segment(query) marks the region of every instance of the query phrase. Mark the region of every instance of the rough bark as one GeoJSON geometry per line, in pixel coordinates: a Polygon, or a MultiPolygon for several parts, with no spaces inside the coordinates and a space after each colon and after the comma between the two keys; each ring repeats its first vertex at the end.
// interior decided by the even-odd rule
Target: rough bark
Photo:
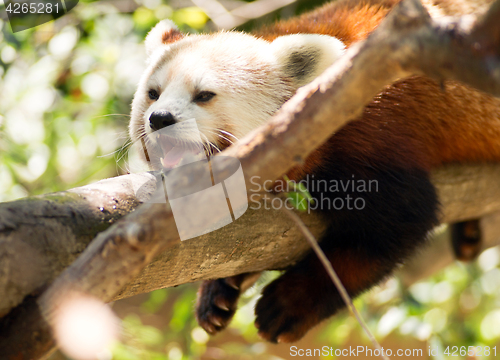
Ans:
{"type": "MultiPolygon", "coordinates": [[[[247,181],[256,175],[259,184],[279,177],[295,164],[300,162],[339,128],[360,114],[363,108],[383,86],[410,75],[421,74],[440,79],[458,80],[495,95],[500,95],[499,44],[498,24],[493,20],[500,18],[500,1],[495,3],[484,20],[471,29],[459,22],[452,25],[432,20],[417,1],[407,0],[398,6],[367,40],[349,48],[345,56],[315,81],[298,92],[268,124],[248,135],[239,144],[228,149],[224,154],[240,159],[247,181]]],[[[34,301],[23,304],[6,317],[0,328],[0,348],[6,351],[8,358],[38,358],[51,346],[48,330],[60,298],[70,291],[84,292],[106,301],[157,288],[148,284],[159,278],[158,287],[205,278],[231,275],[244,271],[281,267],[296,260],[307,247],[297,239],[295,249],[290,241],[297,238],[293,225],[285,222],[282,229],[275,227],[265,234],[266,224],[282,222],[276,215],[249,212],[244,218],[245,224],[241,228],[239,222],[203,237],[180,243],[170,208],[163,204],[145,204],[98,235],[84,252],[34,301]],[[188,258],[194,262],[183,264],[188,258]]],[[[499,169],[493,165],[472,169],[448,168],[434,178],[444,207],[442,221],[448,221],[479,217],[500,209],[498,189],[499,169]]],[[[177,180],[174,187],[180,189],[190,185],[207,173],[201,169],[177,180]]],[[[230,174],[230,165],[222,167],[222,176],[230,174]]]]}
{"type": "MultiPolygon", "coordinates": [[[[0,205],[1,222],[3,229],[0,233],[1,275],[0,302],[5,314],[29,295],[44,287],[59,275],[61,271],[68,267],[87,246],[92,238],[115,222],[118,218],[130,212],[153,193],[155,178],[149,174],[133,174],[105,180],[91,185],[55,194],[50,194],[0,205]],[[145,184],[146,191],[136,196],[136,190],[145,184]]],[[[263,209],[257,210],[249,209],[245,215],[236,222],[215,232],[190,241],[182,242],[156,258],[130,283],[113,299],[122,298],[164,287],[173,286],[210,277],[221,277],[242,272],[284,267],[300,257],[307,247],[292,223],[280,211],[263,209]],[[269,251],[275,247],[277,251],[269,251]]],[[[500,166],[496,165],[449,166],[433,173],[433,181],[438,190],[442,207],[442,222],[454,222],[479,217],[500,210],[500,166]]],[[[322,229],[314,214],[305,214],[302,219],[319,235],[322,229]]],[[[255,208],[257,204],[251,203],[251,207],[255,208]]]]}
{"type": "Polygon", "coordinates": [[[136,194],[133,186],[155,178],[147,174],[138,175],[134,174],[112,179],[104,180],[94,184],[62,192],[44,195],[0,204],[0,317],[4,315],[13,307],[19,304],[25,296],[44,286],[70,264],[87,246],[94,237],[124,215],[129,213],[150,195],[146,191],[153,191],[155,187],[154,181],[150,187],[144,185],[142,193],[136,194]]]}
{"type": "MultiPolygon", "coordinates": [[[[282,211],[261,209],[249,210],[238,221],[217,231],[192,240],[180,242],[151,261],[134,280],[127,284],[112,300],[128,297],[160,288],[174,286],[203,279],[222,277],[244,272],[283,268],[297,260],[308,250],[308,246],[295,226],[282,211]]],[[[483,216],[482,222],[485,248],[500,244],[500,165],[479,165],[475,166],[452,166],[438,170],[433,175],[433,182],[437,187],[443,207],[442,222],[452,222],[483,216]]],[[[4,353],[15,354],[26,351],[26,341],[30,344],[29,353],[42,354],[48,352],[53,345],[49,327],[41,315],[37,303],[37,291],[33,292],[29,286],[21,288],[20,284],[29,284],[32,274],[24,271],[24,266],[11,267],[11,274],[17,272],[17,276],[27,279],[16,283],[27,298],[0,321],[0,348],[4,353]]],[[[448,237],[437,238],[414,259],[402,269],[400,276],[404,284],[408,285],[430,275],[454,261],[453,254],[448,237]]],[[[88,243],[87,238],[67,232],[53,233],[52,228],[39,226],[37,235],[47,232],[53,237],[43,237],[58,245],[69,234],[68,241],[74,239],[73,247],[62,247],[58,252],[26,253],[26,259],[18,265],[39,261],[52,264],[53,269],[62,269],[70,265],[77,254],[70,249],[83,249],[88,243]]],[[[88,213],[88,219],[104,227],[110,224],[108,217],[103,216],[99,209],[113,197],[120,202],[140,203],[135,197],[134,186],[124,186],[121,192],[114,192],[114,196],[82,197],[83,203],[89,201],[86,206],[97,210],[88,213]]],[[[113,184],[127,184],[127,179],[138,175],[128,175],[91,184],[91,193],[106,195],[111,188],[118,189],[113,184]]],[[[303,214],[301,219],[319,236],[323,229],[314,214],[303,214]]],[[[61,272],[53,270],[37,277],[41,282],[37,290],[50,283],[61,272]]],[[[71,200],[74,193],[89,193],[89,186],[72,190],[69,194],[71,200]]],[[[140,178],[154,188],[154,177],[145,174],[140,178]]],[[[55,217],[66,221],[67,208],[55,217]]],[[[47,202],[47,196],[31,199],[43,203],[47,202]]],[[[120,270],[111,275],[115,280],[121,276],[120,270]]],[[[74,207],[73,202],[64,202],[61,206],[74,207]]],[[[0,246],[6,246],[5,251],[11,245],[0,241],[0,246]]],[[[150,191],[139,197],[142,201],[149,195],[150,191]]],[[[23,206],[31,203],[20,201],[16,205],[23,206]]],[[[17,241],[22,241],[24,233],[20,232],[17,241]]],[[[114,260],[109,260],[108,266],[114,268],[114,260]]],[[[58,199],[65,197],[66,193],[58,193],[58,199]]],[[[101,226],[95,226],[92,231],[97,231],[101,226]]],[[[11,221],[20,222],[22,217],[11,221]]],[[[133,209],[132,205],[124,212],[133,209]]],[[[101,281],[101,277],[96,277],[97,281],[101,281]]]]}
{"type": "MultiPolygon", "coordinates": [[[[452,247],[449,230],[432,237],[431,242],[415,256],[406,263],[396,275],[401,281],[404,286],[409,286],[420,280],[427,278],[442,269],[456,261],[452,247]]],[[[480,227],[482,235],[481,244],[481,251],[500,244],[500,212],[496,212],[485,216],[480,219],[480,227]]]]}

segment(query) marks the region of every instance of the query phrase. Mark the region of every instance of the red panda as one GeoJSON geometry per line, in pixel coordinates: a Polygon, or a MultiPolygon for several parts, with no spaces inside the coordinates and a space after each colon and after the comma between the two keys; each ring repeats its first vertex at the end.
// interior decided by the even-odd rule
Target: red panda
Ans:
{"type": "MultiPolygon", "coordinates": [[[[347,181],[353,178],[377,182],[378,190],[365,195],[365,206],[363,211],[319,209],[320,214],[329,225],[321,240],[321,245],[350,295],[356,296],[380,282],[425,243],[427,233],[437,224],[439,207],[436,191],[429,179],[429,170],[446,163],[500,161],[500,100],[453,81],[441,85],[430,78],[415,76],[386,87],[367,105],[362,115],[342,128],[305,160],[304,164],[289,171],[288,178],[298,181],[308,174],[319,180],[347,181]]],[[[339,0],[310,13],[263,28],[251,36],[233,32],[185,36],[169,22],[161,22],[145,39],[151,62],[134,97],[130,130],[132,140],[139,140],[151,132],[194,117],[208,144],[220,151],[267,119],[301,86],[310,81],[342,54],[343,48],[367,37],[399,0],[339,0]]],[[[259,335],[270,341],[292,342],[298,340],[311,328],[344,307],[342,299],[312,251],[265,288],[255,310],[259,335]]],[[[196,312],[200,325],[211,334],[226,328],[235,311],[237,300],[251,274],[242,274],[230,278],[205,281],[200,288],[196,312]]],[[[308,189],[314,198],[340,196],[315,189],[308,189]]],[[[354,188],[341,190],[341,195],[353,195],[354,188]]]]}

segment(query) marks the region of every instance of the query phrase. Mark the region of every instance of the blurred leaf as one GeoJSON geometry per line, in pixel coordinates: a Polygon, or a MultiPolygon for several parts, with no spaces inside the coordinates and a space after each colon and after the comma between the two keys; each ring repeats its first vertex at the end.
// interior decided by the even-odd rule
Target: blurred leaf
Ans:
{"type": "Polygon", "coordinates": [[[141,29],[149,29],[155,25],[158,20],[155,16],[154,11],[150,9],[144,7],[140,7],[135,11],[133,15],[133,19],[137,27],[141,29]]]}
{"type": "Polygon", "coordinates": [[[189,8],[184,8],[174,12],[172,19],[178,26],[187,25],[195,29],[200,30],[203,28],[208,20],[208,16],[199,8],[195,7],[187,7],[189,8]]]}
{"type": "Polygon", "coordinates": [[[192,312],[194,300],[195,302],[196,292],[192,291],[187,291],[180,296],[176,301],[173,308],[173,316],[169,324],[172,330],[178,332],[185,329],[186,325],[190,323],[190,320],[194,314],[192,312]]]}
{"type": "Polygon", "coordinates": [[[168,290],[166,289],[160,289],[154,291],[150,293],[149,298],[148,300],[144,302],[141,306],[141,310],[146,311],[144,312],[154,313],[158,311],[161,306],[165,303],[168,297],[168,290]]]}
{"type": "Polygon", "coordinates": [[[298,210],[303,212],[307,211],[308,207],[308,203],[306,198],[302,193],[296,192],[287,192],[287,197],[290,201],[291,205],[297,209],[298,210]]]}

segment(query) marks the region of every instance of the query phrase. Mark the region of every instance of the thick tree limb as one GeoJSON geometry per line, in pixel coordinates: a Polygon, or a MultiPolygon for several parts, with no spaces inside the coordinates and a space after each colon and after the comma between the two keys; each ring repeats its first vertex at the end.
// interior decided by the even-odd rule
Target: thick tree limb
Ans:
{"type": "MultiPolygon", "coordinates": [[[[268,124],[249,135],[239,144],[226,150],[226,155],[237,157],[241,162],[247,181],[255,175],[259,178],[253,180],[260,184],[277,178],[325,141],[334,132],[361,113],[363,108],[384,86],[409,75],[424,74],[439,79],[459,80],[496,95],[500,95],[500,70],[498,52],[498,29],[493,19],[500,17],[499,3],[493,6],[484,23],[479,23],[472,32],[463,22],[454,24],[433,21],[416,1],[408,0],[399,5],[366,41],[351,47],[343,58],[310,85],[300,90],[268,124]]],[[[51,347],[47,340],[48,325],[39,317],[40,322],[26,322],[30,327],[22,328],[23,319],[35,319],[40,309],[49,323],[57,309],[58,299],[66,293],[73,290],[85,292],[106,301],[137,292],[137,283],[123,287],[142,272],[152,274],[153,265],[149,265],[154,258],[174,253],[176,248],[184,248],[200,256],[208,254],[206,262],[195,264],[200,272],[186,271],[184,265],[176,264],[179,258],[171,258],[163,271],[176,274],[176,280],[193,281],[199,278],[230,275],[250,269],[257,270],[262,266],[270,268],[293,262],[297,258],[281,259],[276,265],[276,251],[267,259],[261,257],[270,254],[269,247],[282,246],[289,250],[288,239],[274,229],[275,243],[259,243],[260,239],[237,238],[231,235],[229,227],[201,238],[180,243],[170,208],[161,204],[146,204],[99,235],[78,259],[56,279],[31,308],[32,313],[17,312],[2,325],[0,347],[4,346],[12,357],[27,358],[38,356],[51,347]],[[8,349],[6,335],[15,336],[14,332],[7,331],[14,320],[18,330],[24,328],[24,335],[36,330],[43,340],[29,339],[37,342],[30,348],[8,349]],[[248,266],[248,250],[252,248],[252,266],[248,266]],[[222,254],[209,253],[218,246],[222,254]]],[[[443,220],[447,221],[479,216],[500,208],[497,198],[488,200],[488,194],[495,194],[491,189],[498,189],[498,169],[490,167],[493,179],[488,188],[480,188],[478,198],[488,201],[486,207],[474,206],[475,212],[461,213],[456,209],[448,209],[442,193],[450,189],[451,178],[443,178],[441,197],[445,205],[443,220]]],[[[176,181],[175,187],[182,188],[193,183],[205,173],[201,171],[176,181]]],[[[473,182],[463,182],[463,190],[470,191],[473,182]]],[[[262,219],[246,220],[257,224],[260,230],[263,226],[262,219]]],[[[145,275],[146,282],[151,280],[150,275],[145,275]]]]}
{"type": "MultiPolygon", "coordinates": [[[[79,255],[97,233],[113,223],[115,219],[133,210],[135,206],[149,197],[155,187],[155,178],[148,174],[123,176],[69,191],[15,202],[0,204],[0,212],[4,230],[0,232],[0,253],[4,254],[0,263],[3,270],[0,302],[7,311],[21,302],[23,298],[48,284],[79,255]],[[135,189],[148,187],[143,185],[149,183],[149,190],[136,197],[135,189]],[[136,182],[136,186],[130,186],[132,181],[136,182]]],[[[284,267],[298,258],[307,247],[302,241],[300,235],[278,210],[251,210],[236,222],[218,231],[192,241],[184,242],[158,257],[144,269],[138,277],[120,292],[117,298],[122,298],[164,287],[173,286],[210,277],[222,277],[241,272],[284,267]],[[268,249],[270,243],[287,252],[280,256],[268,249]],[[206,258],[203,268],[199,269],[200,259],[206,258]],[[240,260],[242,256],[248,260],[245,264],[240,260]],[[250,227],[253,234],[247,234],[250,227]]],[[[442,205],[442,222],[452,222],[479,217],[500,209],[500,165],[480,165],[476,166],[450,166],[434,172],[433,181],[437,187],[442,205]]],[[[303,219],[319,234],[321,230],[314,216],[307,216],[303,219]]]]}
{"type": "MultiPolygon", "coordinates": [[[[130,283],[115,298],[123,298],[161,288],[174,286],[203,279],[225,277],[240,273],[270,269],[280,269],[298,260],[308,248],[299,231],[280,211],[262,209],[258,211],[248,210],[246,214],[236,222],[217,231],[198,238],[180,243],[158,257],[151,263],[130,283]],[[252,232],[248,234],[250,227],[252,232]]],[[[482,217],[500,210],[500,165],[480,165],[476,166],[452,166],[443,168],[433,173],[433,181],[437,188],[442,206],[441,222],[449,223],[482,217]]],[[[323,229],[318,227],[319,223],[313,213],[302,218],[317,237],[323,229]]],[[[494,237],[493,227],[489,225],[485,244],[490,247],[500,243],[499,239],[494,237]]],[[[450,262],[454,258],[450,250],[450,262]]]]}
{"type": "MultiPolygon", "coordinates": [[[[409,286],[418,281],[426,278],[456,261],[452,247],[450,235],[450,231],[446,231],[433,237],[431,243],[407,263],[404,266],[397,274],[403,285],[409,286]]],[[[485,216],[480,220],[480,227],[482,235],[481,251],[494,246],[500,245],[500,212],[496,212],[485,216]]]]}
{"type": "Polygon", "coordinates": [[[148,174],[142,175],[131,175],[108,180],[63,192],[34,197],[17,201],[0,204],[0,317],[4,315],[13,307],[19,304],[24,298],[46,284],[68,266],[87,246],[94,237],[124,215],[132,211],[155,190],[155,182],[150,187],[144,186],[143,189],[150,192],[135,194],[133,184],[142,183],[148,179],[155,181],[154,177],[148,174]]]}
{"type": "MultiPolygon", "coordinates": [[[[295,226],[280,210],[250,210],[236,222],[217,231],[192,240],[182,242],[157,257],[131,282],[116,295],[113,300],[124,298],[158,289],[203,279],[229,276],[242,272],[284,268],[299,259],[309,247],[295,226]]],[[[440,169],[433,174],[433,182],[437,187],[443,207],[442,222],[452,222],[481,216],[495,210],[500,211],[500,165],[479,165],[475,166],[453,166],[440,169]]],[[[49,326],[40,315],[36,297],[28,296],[23,303],[0,321],[0,352],[14,356],[24,352],[26,358],[49,351],[53,345],[49,326]],[[28,342],[30,347],[22,346],[28,342]]],[[[426,277],[454,261],[453,253],[448,238],[443,237],[436,240],[404,268],[400,276],[406,285],[426,277]]],[[[500,212],[483,217],[484,248],[500,244],[500,212]]],[[[68,248],[62,248],[60,252],[44,254],[44,261],[57,264],[57,268],[68,266],[76,255],[72,252],[64,253],[68,248]]],[[[114,181],[126,183],[127,176],[107,180],[91,185],[97,194],[104,193],[114,181]]],[[[302,215],[303,219],[317,237],[322,231],[321,225],[313,215],[302,215]]],[[[115,196],[132,199],[137,187],[123,187],[127,190],[115,196]]],[[[98,208],[109,200],[105,196],[89,205],[98,208]]],[[[53,280],[57,273],[46,273],[45,284],[53,280]]],[[[87,240],[81,236],[76,243],[83,248],[87,244],[87,240]]],[[[16,267],[20,277],[25,275],[22,268],[16,267]]],[[[111,279],[118,279],[122,274],[114,272],[111,279]]],[[[53,237],[55,245],[59,243],[61,238],[53,237]]],[[[116,267],[111,259],[108,264],[112,268],[116,267]]],[[[96,210],[96,217],[102,213],[96,210]]],[[[38,232],[46,231],[39,227],[38,232]]],[[[144,176],[146,180],[154,179],[144,176]]],[[[78,192],[83,189],[74,189],[78,192]]]]}

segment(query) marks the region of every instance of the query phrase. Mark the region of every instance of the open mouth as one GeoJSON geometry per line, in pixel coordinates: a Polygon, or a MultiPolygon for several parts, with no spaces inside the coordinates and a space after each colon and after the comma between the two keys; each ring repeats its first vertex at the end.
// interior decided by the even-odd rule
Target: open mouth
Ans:
{"type": "Polygon", "coordinates": [[[196,161],[202,160],[206,158],[205,150],[202,143],[192,141],[185,139],[176,138],[166,135],[158,135],[156,139],[162,155],[161,160],[162,166],[166,169],[170,169],[196,161]]]}

